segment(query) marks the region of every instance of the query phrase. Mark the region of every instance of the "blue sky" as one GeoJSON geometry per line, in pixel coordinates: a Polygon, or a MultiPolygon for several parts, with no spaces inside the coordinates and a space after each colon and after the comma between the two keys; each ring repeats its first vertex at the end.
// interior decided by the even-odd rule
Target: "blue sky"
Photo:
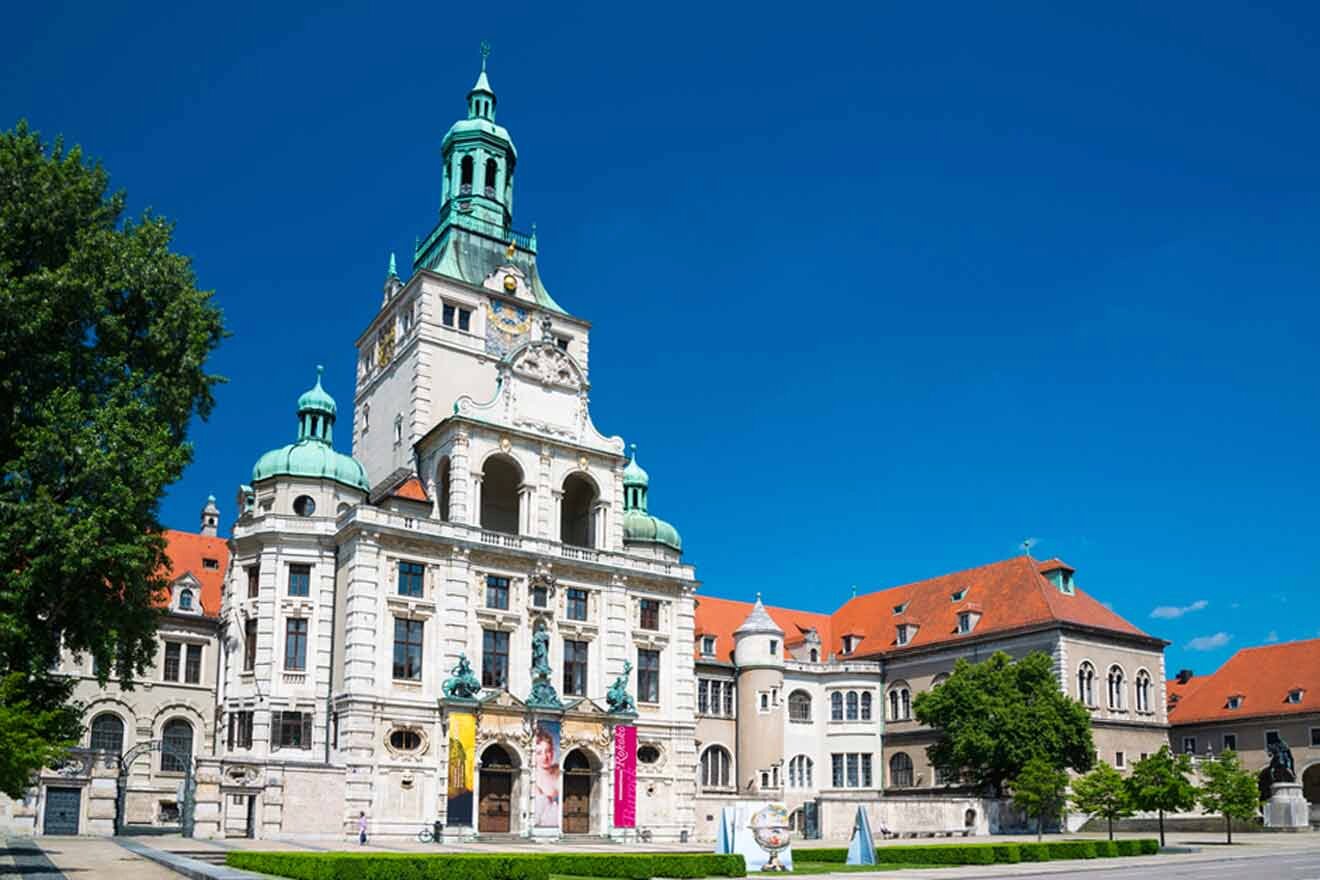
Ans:
{"type": "Polygon", "coordinates": [[[148,207],[177,221],[177,242],[224,310],[232,333],[210,365],[228,378],[211,421],[195,426],[196,461],[162,505],[166,524],[191,529],[208,491],[232,517],[234,491],[260,453],[294,436],[293,404],[321,362],[343,410],[352,396],[354,340],[374,312],[389,251],[403,259],[438,211],[439,143],[477,73],[479,40],[493,43],[490,76],[520,155],[515,225],[537,224],[542,272],[559,303],[593,322],[592,401],[596,424],[635,443],[652,478],[652,510],[679,526],[706,593],[830,611],[849,595],[1011,556],[1025,537],[1077,567],[1079,584],[1152,633],[1172,641],[1166,663],[1209,672],[1239,646],[1320,635],[1316,515],[1320,358],[1314,338],[1320,277],[1320,78],[1315,76],[1320,13],[1314,5],[1112,4],[1086,12],[1064,4],[874,4],[792,7],[693,5],[352,4],[303,15],[283,5],[142,4],[132,9],[24,4],[8,13],[0,126],[24,117],[49,137],[61,133],[103,160],[136,211],[148,207]]]}

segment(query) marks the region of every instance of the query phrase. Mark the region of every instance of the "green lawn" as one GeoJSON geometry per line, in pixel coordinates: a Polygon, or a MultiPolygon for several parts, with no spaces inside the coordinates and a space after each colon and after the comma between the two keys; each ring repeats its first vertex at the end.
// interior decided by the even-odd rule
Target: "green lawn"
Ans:
{"type": "MultiPolygon", "coordinates": [[[[896,864],[854,865],[824,862],[808,862],[795,859],[792,874],[822,874],[856,872],[873,872],[906,869],[914,869],[933,866],[896,864]]],[[[748,877],[752,876],[760,872],[748,871],[748,877]]],[[[773,876],[771,873],[764,876],[773,876]]]]}

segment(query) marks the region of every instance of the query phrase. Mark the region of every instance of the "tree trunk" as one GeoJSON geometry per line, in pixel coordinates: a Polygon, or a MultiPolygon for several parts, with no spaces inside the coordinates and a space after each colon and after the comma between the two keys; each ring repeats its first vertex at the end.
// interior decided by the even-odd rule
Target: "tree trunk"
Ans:
{"type": "Polygon", "coordinates": [[[1226,814],[1225,816],[1226,824],[1226,828],[1227,842],[1230,846],[1232,844],[1231,827],[1231,816],[1226,814]]]}
{"type": "Polygon", "coordinates": [[[1114,838],[1113,821],[1113,817],[1111,814],[1108,818],[1108,839],[1112,842],[1114,838]]]}
{"type": "Polygon", "coordinates": [[[1165,845],[1164,816],[1164,813],[1161,808],[1158,812],[1160,843],[1162,849],[1165,845]]]}
{"type": "Polygon", "coordinates": [[[1038,833],[1038,843],[1043,839],[1043,819],[1044,813],[1042,812],[1038,817],[1037,827],[1038,833]]]}

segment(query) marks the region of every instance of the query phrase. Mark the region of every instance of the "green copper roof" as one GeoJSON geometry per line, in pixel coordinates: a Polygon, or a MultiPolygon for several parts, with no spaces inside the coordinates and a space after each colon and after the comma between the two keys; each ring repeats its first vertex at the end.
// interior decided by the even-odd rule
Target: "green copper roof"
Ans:
{"type": "Polygon", "coordinates": [[[625,487],[636,486],[645,487],[649,486],[649,474],[636,462],[636,444],[632,444],[630,459],[623,472],[623,482],[625,487]]]}
{"type": "Polygon", "coordinates": [[[334,399],[322,388],[321,381],[322,367],[318,367],[316,385],[300,397],[298,403],[299,436],[296,442],[268,452],[261,456],[253,468],[252,482],[278,476],[289,476],[330,479],[365,492],[370,491],[364,468],[353,457],[337,452],[333,447],[333,425],[335,420],[336,406],[334,399]]]}
{"type": "Polygon", "coordinates": [[[624,536],[625,543],[659,543],[681,552],[682,544],[680,535],[673,526],[661,519],[638,510],[625,511],[623,522],[624,536]]]}
{"type": "Polygon", "coordinates": [[[396,257],[394,252],[390,252],[388,271],[387,277],[392,278],[397,278],[398,276],[396,262],[396,257]]]}

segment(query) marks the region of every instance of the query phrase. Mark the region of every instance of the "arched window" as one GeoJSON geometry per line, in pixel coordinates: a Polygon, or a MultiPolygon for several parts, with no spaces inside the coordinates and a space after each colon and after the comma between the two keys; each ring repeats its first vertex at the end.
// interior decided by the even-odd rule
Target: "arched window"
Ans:
{"type": "Polygon", "coordinates": [[[811,758],[805,755],[798,755],[789,761],[789,788],[813,788],[813,762],[811,758]]]}
{"type": "Polygon", "coordinates": [[[496,161],[492,158],[486,160],[485,173],[485,188],[491,191],[487,195],[493,195],[493,191],[496,187],[498,168],[496,161]]]}
{"type": "Polygon", "coordinates": [[[809,657],[810,661],[814,663],[819,661],[819,653],[818,649],[812,648],[809,653],[809,657]]]}
{"type": "Polygon", "coordinates": [[[183,589],[179,595],[178,606],[179,610],[188,611],[193,610],[193,603],[194,595],[192,591],[188,589],[183,589]]]}
{"type": "Polygon", "coordinates": [[[467,187],[466,192],[470,192],[474,174],[474,161],[472,155],[465,155],[461,161],[461,175],[460,182],[462,187],[467,187]]]}
{"type": "Polygon", "coordinates": [[[853,721],[858,720],[859,708],[859,700],[857,691],[849,691],[846,696],[847,714],[847,721],[853,721]]]}
{"type": "Polygon", "coordinates": [[[841,692],[836,691],[831,694],[831,721],[842,721],[844,716],[843,707],[843,696],[841,692]]]}
{"type": "Polygon", "coordinates": [[[450,457],[444,456],[441,460],[437,469],[436,489],[438,513],[439,518],[446,522],[450,521],[451,480],[452,475],[450,457]]]}
{"type": "Polygon", "coordinates": [[[931,687],[933,689],[947,681],[950,676],[946,673],[940,673],[933,678],[931,687]]]}
{"type": "Polygon", "coordinates": [[[905,684],[895,684],[889,691],[890,715],[890,720],[895,721],[909,720],[911,716],[911,697],[909,687],[905,684]]]}
{"type": "Polygon", "coordinates": [[[1136,711],[1146,713],[1151,712],[1151,676],[1147,670],[1141,669],[1137,674],[1135,686],[1136,711]]]}
{"type": "Polygon", "coordinates": [[[811,718],[811,696],[803,690],[795,690],[789,695],[788,702],[789,721],[809,722],[811,718]]]}
{"type": "Polygon", "coordinates": [[[1080,702],[1089,707],[1095,707],[1094,687],[1095,669],[1089,661],[1085,661],[1078,667],[1077,680],[1077,695],[1080,702]]]}
{"type": "Polygon", "coordinates": [[[99,750],[118,755],[122,754],[124,734],[124,723],[118,716],[112,713],[106,712],[95,717],[92,722],[90,730],[90,749],[99,750]]]}
{"type": "Polygon", "coordinates": [[[483,529],[514,534],[520,533],[520,502],[519,493],[523,478],[522,470],[514,460],[505,455],[497,455],[486,460],[480,487],[480,524],[483,529]]]}
{"type": "Polygon", "coordinates": [[[561,502],[560,530],[562,543],[583,547],[595,547],[596,515],[595,508],[599,494],[594,483],[584,475],[575,473],[568,476],[564,481],[561,502]]]}
{"type": "Polygon", "coordinates": [[[162,749],[160,768],[162,772],[185,772],[187,766],[175,754],[192,757],[193,729],[188,721],[176,718],[166,722],[162,730],[162,738],[165,748],[162,749]]]}
{"type": "Polygon", "coordinates": [[[1124,709],[1124,673],[1120,666],[1115,665],[1110,667],[1107,678],[1108,690],[1108,705],[1110,709],[1119,710],[1124,709]]]}
{"type": "Polygon", "coordinates": [[[721,746],[716,745],[710,747],[703,752],[700,763],[701,783],[703,787],[723,788],[731,786],[731,757],[728,751],[721,746]]]}
{"type": "Polygon", "coordinates": [[[871,692],[866,691],[861,693],[861,703],[860,714],[861,720],[866,721],[872,720],[872,706],[873,698],[871,692]]]}
{"type": "Polygon", "coordinates": [[[890,777],[890,786],[898,788],[912,787],[914,785],[913,764],[907,753],[899,752],[892,756],[889,763],[890,777]]]}

